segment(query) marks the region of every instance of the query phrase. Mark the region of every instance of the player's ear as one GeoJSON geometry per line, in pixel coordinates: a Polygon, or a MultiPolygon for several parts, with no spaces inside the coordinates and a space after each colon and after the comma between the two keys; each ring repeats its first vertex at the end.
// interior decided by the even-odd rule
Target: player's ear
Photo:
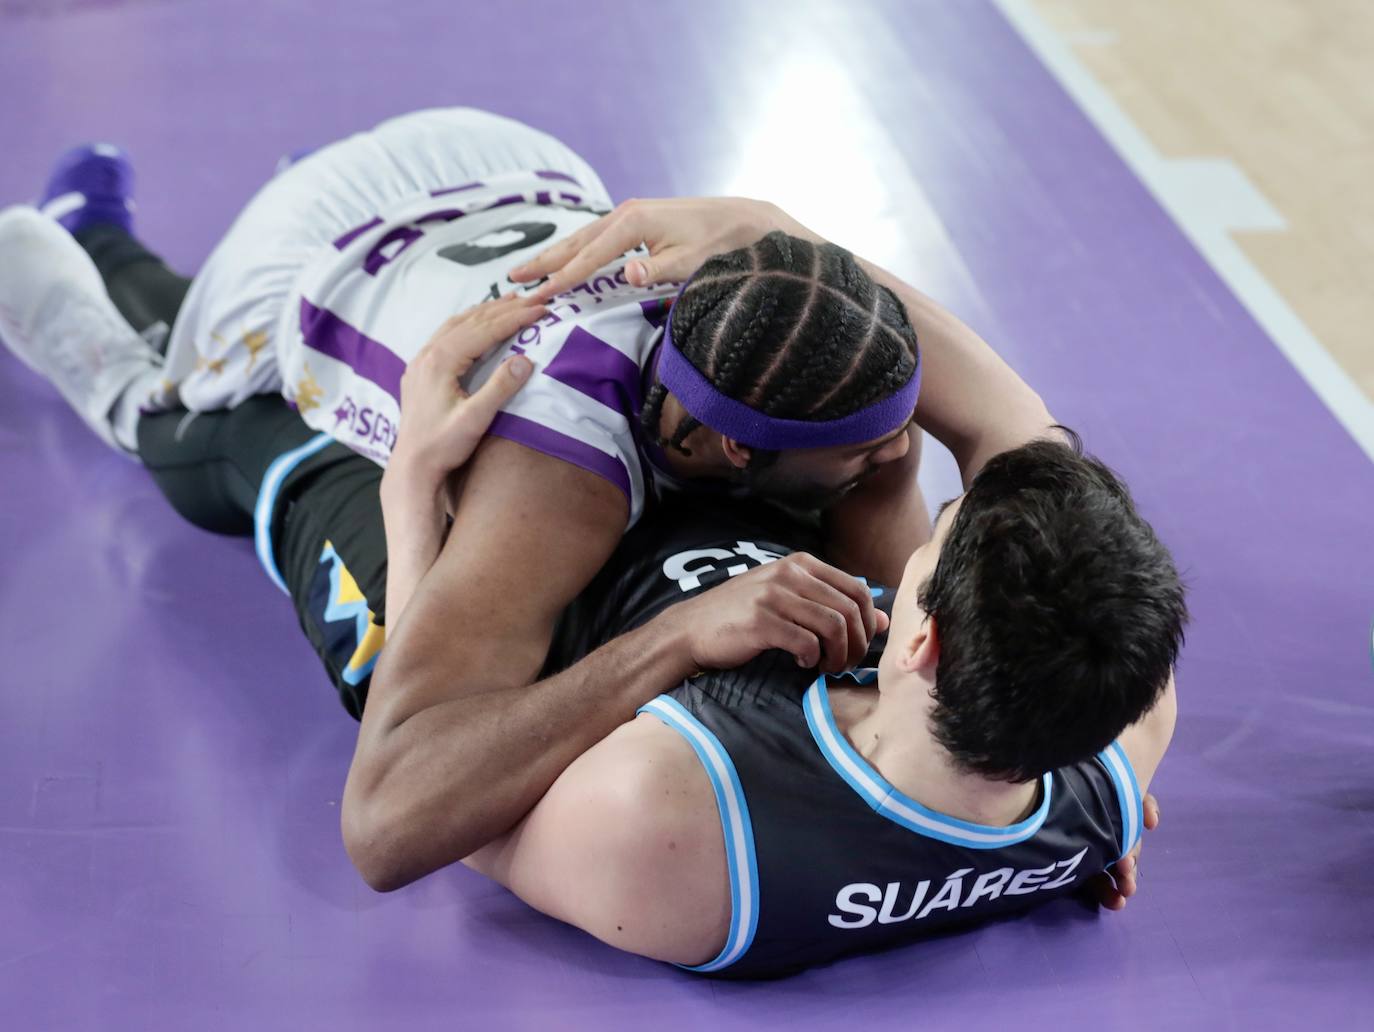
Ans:
{"type": "Polygon", "coordinates": [[[721,439],[722,451],[731,465],[738,469],[742,469],[748,466],[752,453],[750,448],[731,438],[722,435],[721,439]]]}
{"type": "Polygon", "coordinates": [[[901,644],[901,652],[898,662],[899,669],[906,673],[919,673],[933,680],[938,666],[940,649],[938,630],[934,616],[927,615],[917,627],[909,638],[901,644]]]}

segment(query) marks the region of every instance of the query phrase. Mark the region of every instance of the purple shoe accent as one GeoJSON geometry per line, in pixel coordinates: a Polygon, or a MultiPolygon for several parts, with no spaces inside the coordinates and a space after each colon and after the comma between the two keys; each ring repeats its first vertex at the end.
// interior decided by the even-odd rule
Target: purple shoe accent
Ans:
{"type": "Polygon", "coordinates": [[[74,147],[59,157],[48,179],[39,207],[73,234],[96,224],[112,224],[132,233],[134,172],[127,153],[111,144],[93,143],[74,147]]]}

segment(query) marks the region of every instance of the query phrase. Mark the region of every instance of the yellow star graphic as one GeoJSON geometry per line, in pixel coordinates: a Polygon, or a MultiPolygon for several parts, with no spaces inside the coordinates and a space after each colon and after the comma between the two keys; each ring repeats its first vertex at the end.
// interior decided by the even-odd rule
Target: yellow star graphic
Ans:
{"type": "Polygon", "coordinates": [[[247,368],[250,372],[256,362],[259,352],[263,350],[269,342],[269,337],[265,331],[258,330],[256,331],[246,332],[242,335],[241,342],[250,354],[250,360],[247,368]]]}
{"type": "Polygon", "coordinates": [[[297,384],[294,392],[296,405],[299,412],[303,414],[319,406],[320,400],[324,390],[315,379],[306,364],[304,368],[304,374],[297,384]]]}

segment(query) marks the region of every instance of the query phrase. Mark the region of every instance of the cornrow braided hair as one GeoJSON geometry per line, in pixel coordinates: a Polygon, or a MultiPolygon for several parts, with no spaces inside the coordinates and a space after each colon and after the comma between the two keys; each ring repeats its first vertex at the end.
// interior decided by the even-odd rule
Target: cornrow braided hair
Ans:
{"type": "MultiPolygon", "coordinates": [[[[898,391],[915,373],[919,355],[916,335],[904,306],[890,290],[875,283],[845,249],[773,232],[751,246],[716,256],[703,264],[675,304],[672,320],[673,344],[720,392],[774,418],[821,421],[844,417],[898,391]]],[[[658,383],[649,392],[641,417],[645,432],[661,444],[690,455],[683,442],[701,423],[686,415],[666,439],[658,434],[667,389],[658,383]]],[[[763,466],[777,453],[754,452],[763,466]]]]}

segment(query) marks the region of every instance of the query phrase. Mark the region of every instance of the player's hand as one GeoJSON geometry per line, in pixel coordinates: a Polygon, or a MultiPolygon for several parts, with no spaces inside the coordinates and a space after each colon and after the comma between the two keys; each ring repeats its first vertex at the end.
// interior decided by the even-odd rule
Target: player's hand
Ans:
{"type": "Polygon", "coordinates": [[[870,591],[864,583],[806,553],[796,553],[754,569],[672,607],[663,616],[685,631],[692,661],[698,669],[728,669],[744,664],[766,650],[779,649],[792,653],[799,666],[836,674],[861,662],[874,636],[888,628],[888,616],[874,607],[870,591]]]}
{"type": "Polygon", "coordinates": [[[407,366],[401,381],[401,423],[387,472],[411,485],[440,490],[449,474],[463,465],[472,454],[501,407],[524,385],[533,367],[525,356],[513,356],[502,363],[476,392],[469,395],[458,382],[486,352],[547,313],[545,308],[513,294],[497,300],[486,302],[447,320],[407,366]]]}
{"type": "Polygon", "coordinates": [[[589,278],[594,272],[641,245],[648,247],[649,258],[635,258],[625,266],[626,279],[633,287],[685,280],[709,257],[753,243],[776,228],[805,235],[806,230],[771,203],[744,198],[685,198],[671,199],[629,200],[618,205],[610,214],[586,226],[510,272],[511,280],[521,282],[551,277],[529,296],[545,301],[589,278]]]}
{"type": "MultiPolygon", "coordinates": [[[[1143,841],[1143,837],[1126,857],[1122,858],[1107,871],[1096,875],[1089,883],[1092,894],[1103,908],[1114,911],[1121,911],[1138,889],[1139,866],[1138,861],[1143,841]]],[[[1158,827],[1160,816],[1158,803],[1153,795],[1147,792],[1143,799],[1143,825],[1148,832],[1158,827]]]]}

